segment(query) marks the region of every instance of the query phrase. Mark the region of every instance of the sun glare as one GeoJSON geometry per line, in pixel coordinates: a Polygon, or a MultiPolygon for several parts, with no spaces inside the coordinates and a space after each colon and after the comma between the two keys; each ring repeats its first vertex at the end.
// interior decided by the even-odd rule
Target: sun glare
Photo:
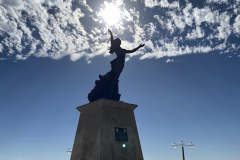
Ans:
{"type": "Polygon", "coordinates": [[[115,4],[111,3],[106,3],[105,5],[105,9],[101,11],[100,15],[101,15],[105,22],[109,25],[113,25],[117,23],[120,19],[120,11],[119,9],[115,4]]]}

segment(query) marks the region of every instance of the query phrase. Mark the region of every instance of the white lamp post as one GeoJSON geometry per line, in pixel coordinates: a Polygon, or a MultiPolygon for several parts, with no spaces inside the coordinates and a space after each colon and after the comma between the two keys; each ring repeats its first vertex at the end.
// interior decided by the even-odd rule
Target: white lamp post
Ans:
{"type": "Polygon", "coordinates": [[[184,146],[190,146],[192,149],[194,146],[195,145],[191,142],[190,141],[189,145],[185,145],[183,141],[180,141],[179,144],[172,143],[172,147],[175,148],[178,146],[181,146],[182,148],[183,160],[185,160],[184,151],[184,146]]]}

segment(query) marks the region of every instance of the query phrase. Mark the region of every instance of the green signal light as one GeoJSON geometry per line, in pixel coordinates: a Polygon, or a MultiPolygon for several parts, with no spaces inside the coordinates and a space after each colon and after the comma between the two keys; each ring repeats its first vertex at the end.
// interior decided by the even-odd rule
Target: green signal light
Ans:
{"type": "Polygon", "coordinates": [[[125,148],[126,146],[126,144],[123,144],[122,147],[125,148]]]}

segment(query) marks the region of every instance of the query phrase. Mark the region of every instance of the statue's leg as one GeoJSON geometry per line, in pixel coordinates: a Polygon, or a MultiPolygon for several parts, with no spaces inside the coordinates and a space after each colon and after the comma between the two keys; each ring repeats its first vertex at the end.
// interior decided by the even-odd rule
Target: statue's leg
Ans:
{"type": "Polygon", "coordinates": [[[123,69],[123,67],[119,67],[119,68],[116,69],[116,67],[114,71],[114,76],[112,78],[110,86],[109,93],[108,95],[110,99],[120,99],[115,97],[117,92],[117,96],[118,94],[118,87],[117,83],[118,85],[118,80],[123,69]]]}
{"type": "Polygon", "coordinates": [[[114,97],[114,89],[117,89],[117,93],[118,91],[118,87],[115,87],[118,82],[118,80],[122,71],[124,66],[116,66],[111,70],[114,72],[114,76],[112,78],[110,86],[109,93],[108,95],[110,99],[114,99],[113,95],[114,97]]]}
{"type": "Polygon", "coordinates": [[[110,85],[109,94],[110,95],[108,95],[111,100],[113,97],[114,88],[116,84],[118,81],[118,77],[114,77],[114,78],[111,83],[110,85]]]}

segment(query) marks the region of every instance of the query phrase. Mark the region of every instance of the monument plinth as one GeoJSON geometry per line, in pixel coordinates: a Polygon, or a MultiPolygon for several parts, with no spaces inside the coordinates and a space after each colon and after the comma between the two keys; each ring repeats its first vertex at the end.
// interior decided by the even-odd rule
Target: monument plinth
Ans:
{"type": "Polygon", "coordinates": [[[101,99],[79,107],[76,109],[81,112],[74,143],[71,158],[71,160],[143,160],[143,157],[140,142],[135,119],[134,112],[133,112],[137,105],[105,99],[101,99]]]}

